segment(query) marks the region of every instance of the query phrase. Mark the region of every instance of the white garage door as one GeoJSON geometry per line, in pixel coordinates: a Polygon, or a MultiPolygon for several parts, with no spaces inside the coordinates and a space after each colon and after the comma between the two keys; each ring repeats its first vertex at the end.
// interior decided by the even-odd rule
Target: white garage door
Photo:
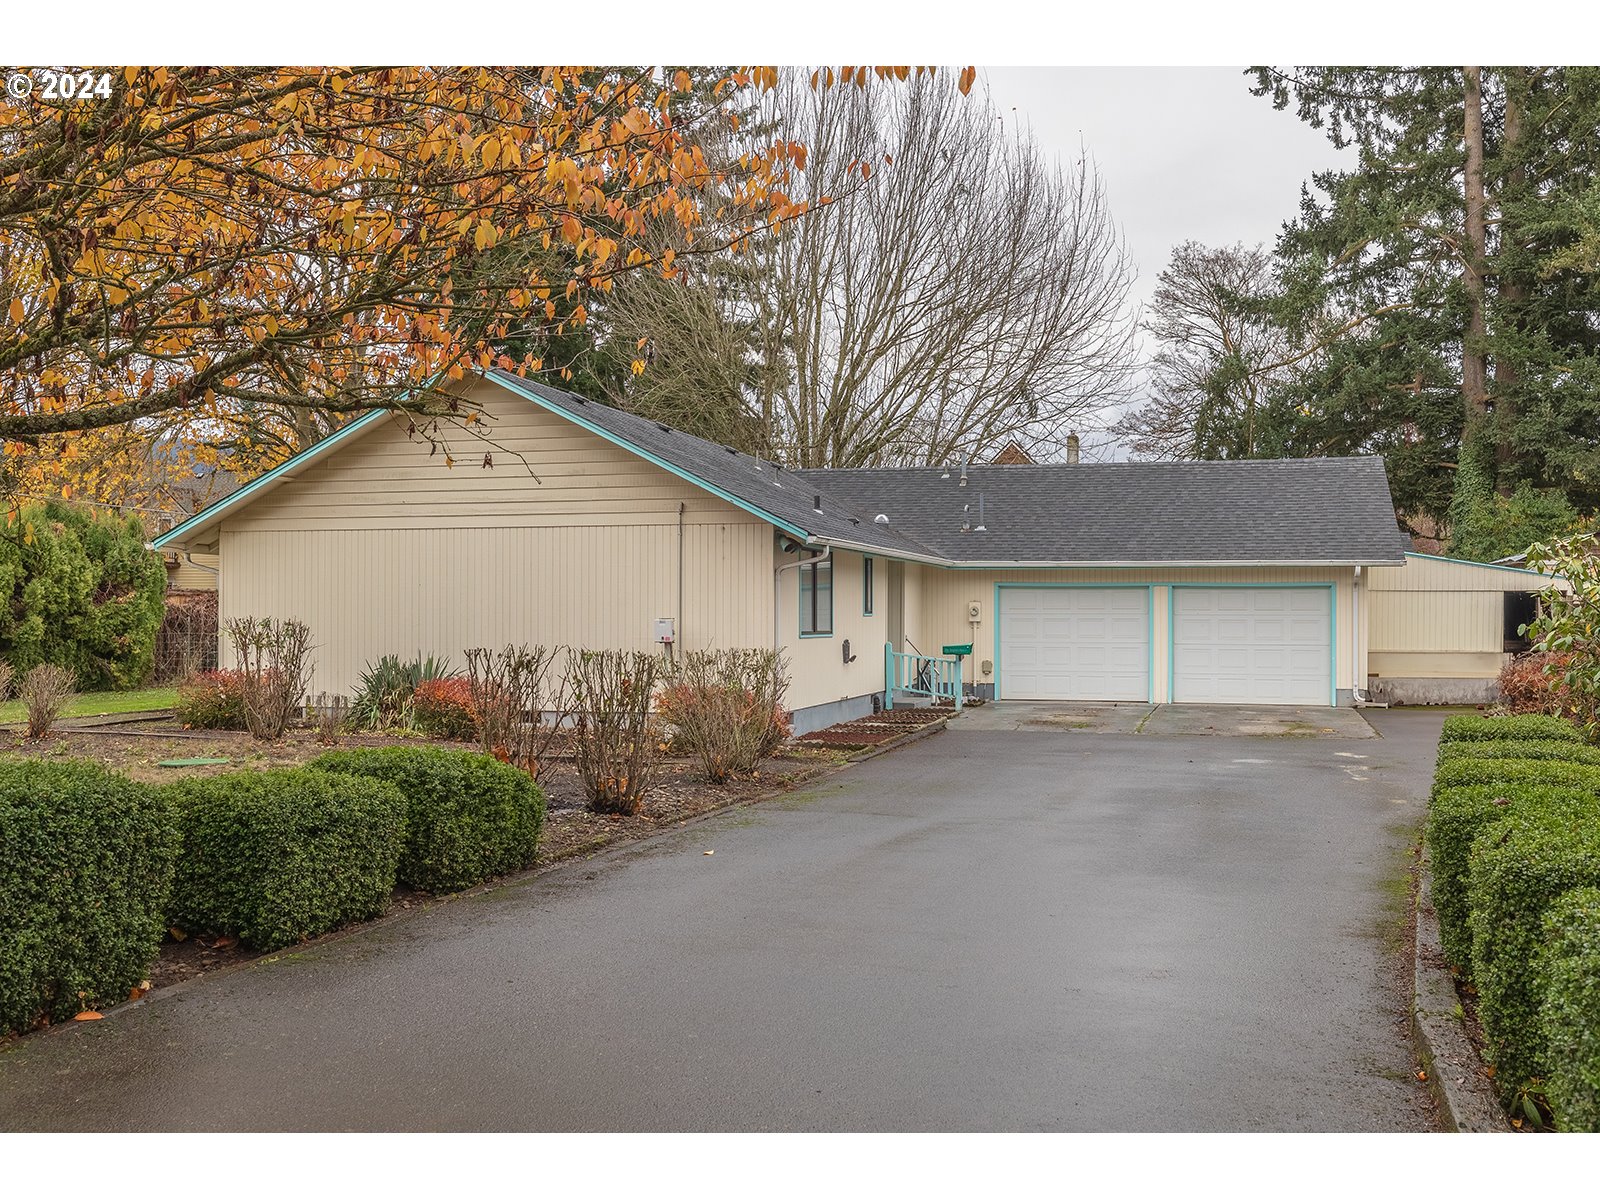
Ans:
{"type": "Polygon", "coordinates": [[[1175,702],[1208,703],[1327,705],[1331,703],[1331,592],[1326,588],[1173,588],[1173,698],[1175,702]]]}
{"type": "Polygon", "coordinates": [[[1146,700],[1149,694],[1149,592],[1141,588],[1007,588],[1000,590],[1000,694],[1005,699],[1146,700]]]}

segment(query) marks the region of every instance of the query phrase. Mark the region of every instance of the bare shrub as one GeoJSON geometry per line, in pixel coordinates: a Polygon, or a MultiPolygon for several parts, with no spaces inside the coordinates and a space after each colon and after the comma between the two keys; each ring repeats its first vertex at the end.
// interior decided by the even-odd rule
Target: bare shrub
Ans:
{"type": "Polygon", "coordinates": [[[501,652],[480,647],[466,651],[471,702],[481,750],[525,770],[538,780],[548,765],[550,750],[571,708],[571,689],[567,672],[558,665],[566,656],[561,647],[507,645],[501,652]]]}
{"type": "Polygon", "coordinates": [[[27,710],[27,736],[31,739],[42,739],[48,735],[61,712],[74,695],[77,677],[70,669],[54,664],[45,663],[34,667],[24,677],[18,692],[27,710]]]}
{"type": "Polygon", "coordinates": [[[0,702],[9,699],[14,678],[14,669],[10,663],[0,659],[0,702]]]}
{"type": "Polygon", "coordinates": [[[654,692],[662,674],[663,660],[646,652],[606,651],[575,651],[568,657],[574,726],[573,755],[592,811],[636,815],[657,770],[659,730],[653,711],[654,692]]]}
{"type": "Polygon", "coordinates": [[[234,667],[242,679],[246,727],[258,740],[279,740],[300,708],[309,681],[311,644],[309,626],[295,618],[285,619],[244,617],[229,619],[226,629],[235,657],[234,667]]]}
{"type": "Polygon", "coordinates": [[[1562,715],[1573,707],[1569,691],[1562,679],[1570,664],[1570,655],[1529,652],[1507,661],[1499,674],[1500,697],[1497,707],[1510,714],[1537,714],[1562,715]]]}
{"type": "Polygon", "coordinates": [[[320,744],[335,746],[340,743],[348,724],[351,712],[350,702],[346,696],[324,692],[318,694],[314,707],[317,726],[317,739],[320,744]]]}
{"type": "Polygon", "coordinates": [[[697,757],[711,782],[722,783],[734,776],[752,773],[760,759],[775,750],[786,735],[787,719],[781,705],[788,684],[782,652],[760,649],[696,651],[683,657],[660,701],[660,716],[674,727],[674,742],[697,757]]]}

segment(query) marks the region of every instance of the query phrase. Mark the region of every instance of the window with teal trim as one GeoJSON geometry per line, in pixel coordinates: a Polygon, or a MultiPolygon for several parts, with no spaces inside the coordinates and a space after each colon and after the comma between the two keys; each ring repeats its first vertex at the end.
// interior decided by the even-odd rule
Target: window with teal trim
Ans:
{"type": "Polygon", "coordinates": [[[828,636],[833,632],[833,607],[832,562],[806,563],[799,570],[799,582],[800,636],[828,636]]]}
{"type": "Polygon", "coordinates": [[[875,560],[870,557],[865,557],[863,561],[863,615],[871,617],[874,613],[874,572],[875,560]]]}

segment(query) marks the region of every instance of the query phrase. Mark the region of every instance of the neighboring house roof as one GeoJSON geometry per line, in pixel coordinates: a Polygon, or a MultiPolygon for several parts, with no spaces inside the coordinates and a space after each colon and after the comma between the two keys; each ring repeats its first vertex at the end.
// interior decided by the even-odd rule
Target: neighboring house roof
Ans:
{"type": "Polygon", "coordinates": [[[898,529],[946,558],[960,563],[1175,564],[1401,564],[1408,543],[1398,528],[1382,460],[1374,456],[1318,459],[1109,463],[1017,466],[977,465],[967,467],[968,486],[959,486],[959,468],[879,468],[798,472],[859,508],[881,508],[898,529]],[[980,495],[986,532],[978,533],[980,495]]]}
{"type": "Polygon", "coordinates": [[[1035,461],[1031,455],[1014,440],[1009,442],[989,461],[996,465],[1032,465],[1035,461]]]}
{"type": "MultiPolygon", "coordinates": [[[[484,377],[764,519],[800,541],[937,564],[1133,565],[1137,564],[1308,563],[1403,563],[1404,539],[1397,528],[1381,459],[1364,458],[1198,463],[1098,464],[969,467],[966,489],[940,468],[833,470],[789,470],[639,416],[496,369],[484,377]],[[971,525],[976,526],[978,493],[984,493],[987,533],[962,533],[962,504],[971,503],[971,525]]],[[[382,409],[366,416],[157,539],[157,548],[187,539],[386,416],[382,409]]]]}

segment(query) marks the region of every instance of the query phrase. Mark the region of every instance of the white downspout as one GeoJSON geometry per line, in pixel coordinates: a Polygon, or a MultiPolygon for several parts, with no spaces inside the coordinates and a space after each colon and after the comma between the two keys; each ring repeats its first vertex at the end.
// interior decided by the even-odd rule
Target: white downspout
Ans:
{"type": "Polygon", "coordinates": [[[782,573],[812,563],[816,563],[831,560],[831,547],[826,547],[819,555],[778,566],[774,570],[774,615],[773,648],[775,652],[781,649],[780,625],[781,617],[781,590],[780,583],[782,573]]]}

